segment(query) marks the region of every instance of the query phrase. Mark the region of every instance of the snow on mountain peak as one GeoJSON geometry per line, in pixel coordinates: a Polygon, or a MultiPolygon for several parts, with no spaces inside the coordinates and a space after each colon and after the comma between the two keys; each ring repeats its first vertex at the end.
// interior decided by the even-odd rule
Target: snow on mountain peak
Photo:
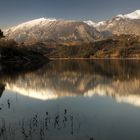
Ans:
{"type": "Polygon", "coordinates": [[[96,27],[100,26],[105,25],[106,21],[100,21],[102,22],[98,22],[95,26],[96,27]]]}
{"type": "Polygon", "coordinates": [[[137,10],[129,14],[125,15],[125,17],[132,19],[140,19],[140,10],[137,10]]]}
{"type": "Polygon", "coordinates": [[[116,17],[131,19],[140,19],[140,10],[137,10],[128,14],[123,15],[121,14],[116,17]]]}
{"type": "Polygon", "coordinates": [[[96,28],[97,27],[105,24],[105,21],[102,21],[97,23],[90,20],[86,21],[83,22],[85,23],[96,28]]]}
{"type": "Polygon", "coordinates": [[[90,20],[86,21],[83,22],[91,26],[95,26],[96,24],[96,23],[90,20]]]}
{"type": "Polygon", "coordinates": [[[56,21],[56,19],[54,18],[43,18],[45,17],[37,19],[36,19],[29,21],[26,22],[18,25],[14,27],[10,28],[13,32],[14,31],[18,29],[24,28],[25,29],[30,28],[37,25],[42,25],[49,22],[56,21]]]}

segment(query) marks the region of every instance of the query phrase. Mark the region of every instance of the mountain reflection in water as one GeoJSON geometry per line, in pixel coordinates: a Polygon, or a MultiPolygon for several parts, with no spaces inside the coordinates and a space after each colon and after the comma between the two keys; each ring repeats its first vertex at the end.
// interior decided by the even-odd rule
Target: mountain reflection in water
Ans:
{"type": "Polygon", "coordinates": [[[133,105],[140,106],[140,72],[139,74],[140,66],[140,60],[119,60],[121,61],[113,60],[94,60],[88,61],[78,60],[76,61],[53,61],[43,67],[43,68],[33,72],[22,74],[16,77],[9,77],[5,78],[5,76],[1,76],[1,88],[3,92],[3,86],[4,84],[6,89],[11,91],[16,92],[22,95],[42,100],[54,99],[58,98],[76,96],[84,96],[91,97],[95,95],[104,96],[110,96],[119,102],[125,102],[133,105]]]}
{"type": "Polygon", "coordinates": [[[74,140],[78,139],[87,140],[95,139],[100,140],[106,139],[110,140],[125,139],[140,139],[138,131],[140,127],[138,117],[140,117],[140,109],[139,111],[140,103],[140,60],[54,60],[38,69],[38,68],[24,72],[20,71],[19,73],[15,72],[8,74],[9,73],[0,72],[0,93],[1,97],[0,108],[0,112],[2,116],[0,116],[0,137],[4,139],[7,137],[2,134],[2,131],[7,131],[6,126],[11,128],[12,123],[18,120],[17,124],[14,127],[14,131],[10,130],[10,135],[12,135],[12,139],[16,138],[27,140],[32,138],[36,140],[38,139],[42,140],[49,139],[62,139],[74,140]],[[131,129],[131,125],[134,131],[127,135],[131,129]],[[15,133],[17,128],[18,130],[17,136],[12,134],[15,133]],[[47,136],[46,132],[47,130],[51,130],[47,136]],[[124,119],[129,114],[127,121],[124,119]],[[19,128],[21,129],[22,135],[20,135],[19,128]],[[119,124],[121,124],[122,129],[119,128],[119,124]],[[31,132],[36,135],[32,136],[31,137],[31,132]],[[7,112],[9,108],[12,112],[7,112]],[[132,112],[133,116],[132,116],[128,113],[132,112]],[[7,125],[5,121],[10,122],[7,125]],[[126,111],[126,114],[123,112],[126,111]]]}

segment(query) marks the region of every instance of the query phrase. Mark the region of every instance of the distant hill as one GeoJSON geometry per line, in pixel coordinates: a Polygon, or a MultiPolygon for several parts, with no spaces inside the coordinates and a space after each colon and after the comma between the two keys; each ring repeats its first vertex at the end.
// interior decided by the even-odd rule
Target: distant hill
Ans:
{"type": "Polygon", "coordinates": [[[42,43],[38,43],[33,45],[26,46],[30,49],[35,51],[40,52],[50,58],[140,58],[140,38],[139,36],[129,35],[121,35],[119,36],[113,36],[106,39],[90,43],[84,43],[80,45],[69,45],[59,44],[47,45],[42,43]]]}
{"type": "Polygon", "coordinates": [[[3,38],[4,39],[0,39],[0,62],[1,64],[6,63],[10,63],[8,64],[12,63],[14,65],[12,66],[17,65],[22,65],[28,63],[37,62],[44,61],[48,62],[48,58],[44,56],[40,53],[36,51],[32,50],[29,50],[26,46],[25,48],[19,47],[19,45],[13,40],[7,40],[3,38]]]}

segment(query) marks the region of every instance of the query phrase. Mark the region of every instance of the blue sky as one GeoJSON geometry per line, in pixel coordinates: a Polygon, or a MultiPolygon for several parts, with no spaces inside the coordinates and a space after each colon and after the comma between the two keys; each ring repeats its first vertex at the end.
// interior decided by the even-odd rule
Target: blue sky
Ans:
{"type": "Polygon", "coordinates": [[[0,28],[6,28],[29,20],[44,17],[60,18],[69,19],[88,20],[90,19],[95,21],[99,21],[107,19],[109,19],[114,16],[121,13],[127,13],[140,9],[140,0],[1,0],[0,3],[0,28]]]}

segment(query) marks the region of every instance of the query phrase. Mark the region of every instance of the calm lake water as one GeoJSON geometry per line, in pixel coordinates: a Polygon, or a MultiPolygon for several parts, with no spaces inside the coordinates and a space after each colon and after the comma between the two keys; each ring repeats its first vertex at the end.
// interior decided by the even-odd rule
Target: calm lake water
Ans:
{"type": "Polygon", "coordinates": [[[1,94],[0,103],[0,140],[140,140],[140,60],[60,60],[56,60],[48,63],[38,69],[36,68],[29,70],[22,70],[18,69],[14,70],[7,69],[3,66],[0,67],[0,96],[1,94]]]}

